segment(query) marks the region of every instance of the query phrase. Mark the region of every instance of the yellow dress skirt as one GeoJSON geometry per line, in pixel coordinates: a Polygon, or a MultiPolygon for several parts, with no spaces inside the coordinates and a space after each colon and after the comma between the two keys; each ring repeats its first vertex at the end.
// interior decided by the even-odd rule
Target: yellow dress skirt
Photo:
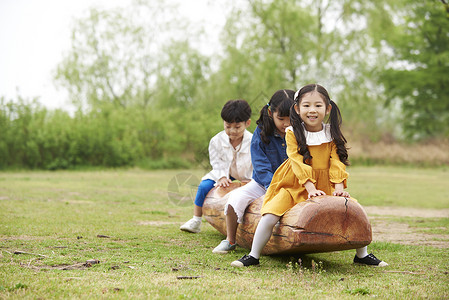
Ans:
{"type": "Polygon", "coordinates": [[[280,216],[297,204],[308,199],[308,193],[303,184],[309,180],[314,183],[317,189],[323,191],[328,195],[332,195],[335,183],[343,183],[345,188],[348,175],[345,169],[345,165],[340,161],[336,151],[336,146],[333,141],[328,142],[313,146],[308,146],[312,157],[311,165],[303,163],[303,156],[298,153],[297,148],[297,143],[293,131],[287,130],[286,134],[287,150],[288,159],[277,169],[273,176],[272,181],[265,195],[263,204],[261,210],[261,216],[268,213],[280,216]]]}

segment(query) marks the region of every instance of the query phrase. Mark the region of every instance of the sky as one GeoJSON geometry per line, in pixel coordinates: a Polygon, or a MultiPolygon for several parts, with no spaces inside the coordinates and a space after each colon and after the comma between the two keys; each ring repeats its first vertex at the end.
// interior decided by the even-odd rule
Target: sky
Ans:
{"type": "MultiPolygon", "coordinates": [[[[62,90],[57,90],[53,83],[53,74],[58,64],[62,60],[64,53],[68,53],[70,46],[70,40],[71,28],[75,19],[85,16],[89,8],[93,7],[106,9],[129,4],[132,0],[0,0],[0,97],[4,96],[8,100],[14,100],[19,95],[25,98],[39,97],[39,101],[47,107],[52,109],[57,108],[69,109],[69,104],[66,93],[62,90]]],[[[212,25],[206,27],[211,30],[219,28],[225,23],[224,14],[220,12],[220,7],[210,0],[193,0],[185,1],[179,0],[179,13],[199,22],[205,22],[212,25]],[[207,8],[207,13],[203,12],[207,8]]]]}

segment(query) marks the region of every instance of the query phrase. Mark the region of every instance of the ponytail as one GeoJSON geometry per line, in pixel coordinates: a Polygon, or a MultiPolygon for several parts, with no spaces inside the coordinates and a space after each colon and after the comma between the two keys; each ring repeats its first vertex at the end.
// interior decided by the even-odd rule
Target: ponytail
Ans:
{"type": "MultiPolygon", "coordinates": [[[[305,129],[303,123],[303,122],[299,115],[297,114],[293,105],[290,110],[290,121],[292,126],[294,130],[293,131],[298,144],[298,148],[297,149],[299,154],[303,156],[303,162],[306,164],[311,164],[311,161],[312,157],[309,150],[308,146],[306,142],[306,138],[304,133],[305,129]]],[[[295,105],[298,103],[295,99],[295,105]]]]}
{"type": "Polygon", "coordinates": [[[260,134],[261,138],[261,139],[265,144],[269,144],[270,142],[268,136],[273,135],[274,133],[274,126],[275,128],[274,122],[270,116],[269,113],[269,103],[262,108],[260,112],[260,116],[256,123],[261,130],[260,134]]]}
{"type": "Polygon", "coordinates": [[[272,116],[275,111],[279,116],[284,117],[288,117],[290,114],[290,109],[293,104],[294,90],[277,90],[273,95],[268,103],[261,109],[259,118],[256,122],[261,131],[260,132],[261,140],[266,144],[270,144],[269,136],[273,136],[276,130],[276,127],[272,116]]]}
{"type": "Polygon", "coordinates": [[[346,165],[349,165],[347,148],[346,145],[347,141],[341,131],[342,117],[339,109],[336,103],[329,98],[329,101],[332,107],[329,118],[331,136],[337,148],[337,153],[341,162],[346,165]]]}

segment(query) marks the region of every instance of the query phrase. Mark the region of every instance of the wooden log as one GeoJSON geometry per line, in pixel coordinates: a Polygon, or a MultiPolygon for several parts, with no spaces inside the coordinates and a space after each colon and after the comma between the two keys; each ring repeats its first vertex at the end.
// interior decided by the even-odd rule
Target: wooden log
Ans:
{"type": "MultiPolygon", "coordinates": [[[[272,236],[262,251],[263,255],[278,254],[294,254],[328,252],[360,248],[369,244],[372,239],[372,230],[367,216],[361,205],[355,199],[333,196],[320,196],[298,204],[284,214],[279,223],[274,227],[272,236]]],[[[206,220],[222,234],[226,235],[226,219],[223,211],[230,191],[241,186],[241,183],[234,183],[226,188],[215,188],[207,194],[203,207],[203,214],[206,220]]],[[[260,218],[260,211],[263,201],[263,197],[255,200],[246,210],[242,223],[238,226],[236,241],[239,246],[250,249],[255,231],[260,218]]]]}

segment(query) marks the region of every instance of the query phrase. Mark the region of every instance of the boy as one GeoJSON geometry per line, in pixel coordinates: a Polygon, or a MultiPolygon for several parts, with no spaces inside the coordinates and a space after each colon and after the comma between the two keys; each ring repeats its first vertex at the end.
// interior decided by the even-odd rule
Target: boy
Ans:
{"type": "Polygon", "coordinates": [[[194,204],[194,217],[180,227],[180,230],[193,233],[197,233],[201,231],[202,213],[202,208],[205,198],[208,193],[214,186],[221,187],[227,187],[234,180],[251,180],[252,170],[250,147],[252,135],[247,129],[251,122],[251,109],[248,103],[244,100],[229,100],[222,108],[221,115],[224,125],[224,130],[220,132],[211,139],[209,146],[209,156],[212,169],[209,173],[205,175],[199,185],[194,204]]]}

